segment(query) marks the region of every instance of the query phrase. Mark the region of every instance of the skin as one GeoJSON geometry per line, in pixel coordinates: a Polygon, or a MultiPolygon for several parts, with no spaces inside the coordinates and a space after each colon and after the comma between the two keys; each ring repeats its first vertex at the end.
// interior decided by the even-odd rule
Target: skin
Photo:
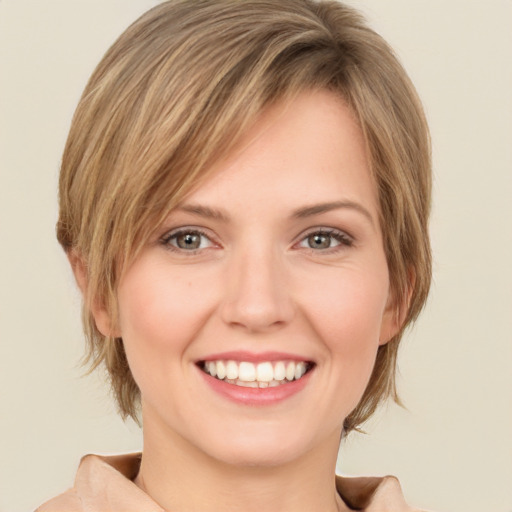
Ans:
{"type": "Polygon", "coordinates": [[[238,150],[216,164],[206,181],[188,196],[179,209],[173,211],[123,277],[118,290],[119,323],[113,330],[107,310],[94,310],[97,326],[103,333],[122,337],[134,378],[141,389],[144,438],[142,465],[136,482],[166,510],[209,511],[261,510],[272,511],[349,510],[334,491],[334,471],[343,422],[359,401],[369,380],[379,344],[385,343],[398,331],[395,312],[390,305],[389,278],[379,222],[376,190],[370,174],[362,133],[349,109],[333,92],[305,92],[288,105],[278,104],[267,109],[245,137],[238,150]],[[271,351],[298,354],[315,365],[303,390],[279,403],[262,406],[246,405],[226,399],[208,386],[196,362],[219,352],[243,350],[256,354],[271,351]],[[194,251],[180,248],[176,230],[199,236],[200,247],[194,251]],[[328,248],[311,247],[310,235],[319,233],[328,248]]]}

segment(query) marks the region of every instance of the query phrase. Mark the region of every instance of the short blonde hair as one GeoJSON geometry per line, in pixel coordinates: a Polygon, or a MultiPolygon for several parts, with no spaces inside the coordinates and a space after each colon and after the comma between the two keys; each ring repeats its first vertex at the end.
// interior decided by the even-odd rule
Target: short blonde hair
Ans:
{"type": "Polygon", "coordinates": [[[380,217],[393,297],[404,320],[399,334],[379,348],[372,377],[358,406],[345,420],[346,433],[362,424],[386,397],[398,400],[395,383],[397,351],[404,328],[417,317],[426,300],[431,278],[431,257],[428,232],[431,186],[430,142],[424,114],[413,85],[387,43],[367,26],[358,12],[336,1],[292,0],[170,0],[150,10],[128,28],[110,48],[90,78],[74,116],[63,157],[59,184],[60,210],[57,228],[58,240],[67,252],[79,255],[85,269],[87,287],[84,297],[83,319],[92,369],[104,362],[122,416],[137,419],[140,393],[128,366],[122,339],[105,338],[97,329],[91,310],[92,303],[102,304],[116,323],[116,290],[121,277],[154,230],[187,193],[203,179],[214,162],[228,153],[266,106],[311,89],[326,89],[339,94],[353,110],[362,128],[379,197],[380,217]]]}

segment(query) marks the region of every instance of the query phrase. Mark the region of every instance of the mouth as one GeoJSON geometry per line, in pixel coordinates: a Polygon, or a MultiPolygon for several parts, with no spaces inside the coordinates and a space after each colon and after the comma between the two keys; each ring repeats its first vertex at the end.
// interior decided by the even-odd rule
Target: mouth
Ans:
{"type": "Polygon", "coordinates": [[[264,361],[257,363],[246,361],[224,360],[209,360],[207,361],[200,361],[196,364],[203,372],[217,380],[225,382],[236,386],[248,388],[273,388],[283,386],[292,382],[300,380],[313,369],[314,363],[310,361],[281,360],[277,361],[264,361]]]}

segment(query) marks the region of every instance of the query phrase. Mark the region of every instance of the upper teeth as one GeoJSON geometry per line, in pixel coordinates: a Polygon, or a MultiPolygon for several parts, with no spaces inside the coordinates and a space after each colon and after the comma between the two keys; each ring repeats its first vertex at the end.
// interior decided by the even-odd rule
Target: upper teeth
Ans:
{"type": "Polygon", "coordinates": [[[243,385],[245,383],[267,383],[270,385],[277,385],[284,382],[299,379],[305,374],[308,366],[306,362],[302,361],[298,362],[292,361],[262,362],[255,364],[251,363],[252,362],[228,360],[229,361],[220,360],[216,361],[208,361],[204,363],[203,369],[212,376],[221,380],[236,381],[232,383],[243,385]]]}

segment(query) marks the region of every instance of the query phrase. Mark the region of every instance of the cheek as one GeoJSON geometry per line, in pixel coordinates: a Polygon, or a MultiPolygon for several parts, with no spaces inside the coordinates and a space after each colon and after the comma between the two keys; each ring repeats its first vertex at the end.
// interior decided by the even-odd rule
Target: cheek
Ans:
{"type": "MultiPolygon", "coordinates": [[[[388,298],[388,285],[387,272],[369,272],[363,269],[334,269],[323,279],[318,274],[309,289],[314,291],[308,294],[309,298],[303,299],[308,301],[312,319],[315,318],[319,328],[328,335],[330,340],[339,339],[339,348],[346,344],[350,345],[365,340],[378,343],[379,334],[388,298]]],[[[338,344],[334,343],[332,348],[335,349],[338,344]]]]}
{"type": "Polygon", "coordinates": [[[213,299],[201,284],[201,278],[182,277],[185,272],[170,272],[162,265],[146,265],[141,262],[133,265],[120,287],[118,292],[120,333],[124,343],[128,359],[136,380],[139,368],[143,369],[149,365],[155,369],[161,368],[163,372],[170,366],[181,364],[180,358],[206,319],[213,299]]]}
{"type": "Polygon", "coordinates": [[[388,297],[388,284],[387,269],[381,272],[370,272],[357,269],[333,269],[331,279],[316,280],[317,286],[315,293],[309,293],[308,304],[305,308],[309,322],[318,337],[323,343],[332,365],[332,370],[338,382],[348,383],[362,392],[371,373],[379,344],[381,328],[388,297]],[[324,283],[322,287],[318,287],[319,281],[324,283]]]}

